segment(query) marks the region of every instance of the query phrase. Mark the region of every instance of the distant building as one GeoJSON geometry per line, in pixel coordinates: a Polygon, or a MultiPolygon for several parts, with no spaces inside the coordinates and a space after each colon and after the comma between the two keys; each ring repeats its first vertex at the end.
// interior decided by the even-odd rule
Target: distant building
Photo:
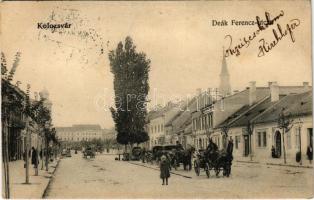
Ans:
{"type": "Polygon", "coordinates": [[[74,125],[70,127],[56,127],[57,136],[61,141],[66,142],[75,142],[86,141],[90,141],[93,139],[104,139],[109,136],[109,131],[105,129],[102,129],[100,125],[94,124],[77,124],[79,125],[74,125]]]}
{"type": "Polygon", "coordinates": [[[146,126],[146,130],[148,133],[150,139],[148,145],[145,145],[149,148],[152,147],[156,145],[160,145],[164,144],[169,143],[169,138],[167,138],[167,136],[165,126],[170,120],[180,112],[180,105],[182,104],[176,104],[169,102],[168,105],[163,108],[159,108],[158,110],[154,110],[148,113],[146,126]]]}

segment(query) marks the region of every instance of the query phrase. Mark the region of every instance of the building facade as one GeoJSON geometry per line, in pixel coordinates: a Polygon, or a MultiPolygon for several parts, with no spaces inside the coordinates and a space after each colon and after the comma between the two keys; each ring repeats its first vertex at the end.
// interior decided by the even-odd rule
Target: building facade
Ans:
{"type": "Polygon", "coordinates": [[[57,137],[63,142],[69,142],[67,143],[73,142],[90,141],[94,139],[104,139],[107,135],[107,131],[101,128],[101,126],[96,124],[78,124],[70,127],[56,127],[57,137]]]}

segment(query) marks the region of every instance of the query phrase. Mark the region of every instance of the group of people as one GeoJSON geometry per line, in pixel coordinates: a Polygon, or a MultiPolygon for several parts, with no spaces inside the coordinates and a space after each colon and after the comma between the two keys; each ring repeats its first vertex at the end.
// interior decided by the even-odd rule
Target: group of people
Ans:
{"type": "MultiPolygon", "coordinates": [[[[37,168],[39,164],[39,160],[42,160],[45,155],[46,155],[46,151],[44,150],[43,152],[41,149],[39,153],[38,150],[34,147],[33,146],[29,152],[29,156],[31,159],[31,163],[35,169],[36,168],[37,168]]],[[[26,163],[26,150],[23,154],[23,159],[26,163]]],[[[48,157],[52,157],[52,151],[49,151],[48,155],[50,156],[48,157]]],[[[25,165],[24,166],[25,168],[25,165]]]]}

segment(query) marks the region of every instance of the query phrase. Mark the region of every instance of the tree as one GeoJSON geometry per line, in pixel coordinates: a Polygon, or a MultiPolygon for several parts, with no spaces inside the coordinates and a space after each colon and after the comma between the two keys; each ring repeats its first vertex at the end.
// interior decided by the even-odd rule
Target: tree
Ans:
{"type": "Polygon", "coordinates": [[[1,105],[2,109],[1,115],[2,123],[2,158],[4,177],[4,182],[5,188],[4,197],[6,198],[10,198],[9,167],[8,163],[9,161],[8,128],[11,120],[11,116],[13,112],[18,113],[20,112],[23,105],[23,96],[18,94],[11,86],[11,82],[19,63],[21,53],[19,52],[16,53],[14,62],[10,71],[8,75],[7,64],[5,54],[1,51],[1,91],[2,101],[1,105]]]}
{"type": "Polygon", "coordinates": [[[228,124],[227,123],[225,124],[221,127],[221,133],[223,136],[223,143],[225,149],[227,146],[227,141],[229,130],[230,128],[228,124]]]}
{"type": "Polygon", "coordinates": [[[249,120],[248,119],[247,127],[247,131],[249,138],[249,150],[250,158],[251,162],[253,158],[252,149],[252,137],[254,130],[254,122],[253,122],[249,120]]]}
{"type": "Polygon", "coordinates": [[[135,143],[140,143],[149,140],[148,135],[144,128],[145,126],[145,119],[147,114],[147,110],[146,106],[147,102],[147,95],[149,90],[149,86],[148,82],[150,66],[150,60],[146,58],[145,53],[139,53],[136,51],[136,47],[133,43],[131,37],[126,37],[124,45],[120,41],[115,50],[110,51],[108,55],[112,72],[114,76],[115,107],[116,108],[111,108],[111,111],[117,133],[117,142],[124,145],[130,144],[131,146],[135,143]]]}
{"type": "Polygon", "coordinates": [[[284,162],[286,165],[286,158],[285,141],[285,133],[289,132],[290,130],[293,126],[293,119],[291,119],[291,113],[285,113],[285,108],[282,108],[282,109],[278,117],[277,121],[278,129],[279,127],[282,131],[283,144],[284,162]]]}

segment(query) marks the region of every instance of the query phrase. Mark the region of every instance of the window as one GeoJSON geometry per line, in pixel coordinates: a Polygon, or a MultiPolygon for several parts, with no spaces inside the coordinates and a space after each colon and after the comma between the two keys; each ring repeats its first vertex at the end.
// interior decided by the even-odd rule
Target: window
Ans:
{"type": "Polygon", "coordinates": [[[261,132],[257,132],[257,141],[258,147],[266,147],[267,145],[267,136],[266,131],[259,131],[261,132]]]}
{"type": "Polygon", "coordinates": [[[299,133],[299,128],[295,128],[295,149],[300,149],[300,141],[299,138],[300,140],[299,133]]]}

